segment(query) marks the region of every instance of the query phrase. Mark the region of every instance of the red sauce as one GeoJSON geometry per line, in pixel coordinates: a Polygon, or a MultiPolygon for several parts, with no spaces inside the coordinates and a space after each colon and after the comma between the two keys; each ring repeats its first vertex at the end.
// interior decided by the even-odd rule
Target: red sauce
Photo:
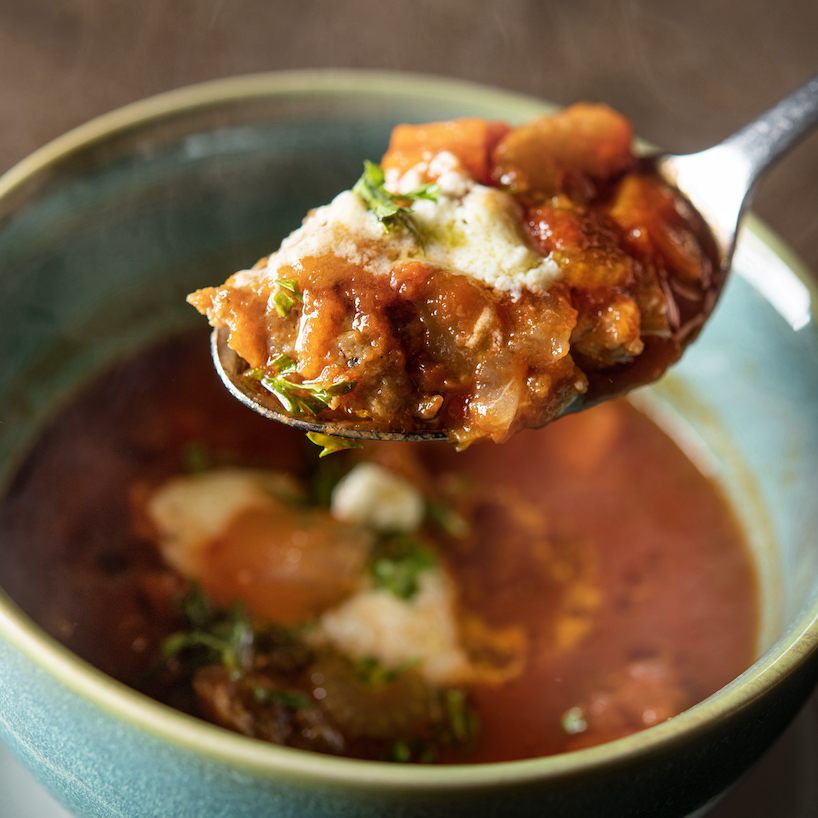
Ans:
{"type": "MultiPolygon", "coordinates": [[[[441,761],[482,762],[541,756],[608,740],[651,726],[709,696],[744,670],[753,661],[758,617],[755,572],[737,525],[717,489],[704,478],[665,434],[627,403],[615,401],[535,432],[524,432],[501,447],[480,445],[458,455],[446,443],[371,445],[371,456],[405,469],[421,467],[430,488],[443,493],[470,526],[467,535],[440,537],[439,552],[458,583],[465,643],[490,664],[504,645],[484,640],[485,628],[521,632],[525,671],[502,684],[478,684],[468,692],[482,724],[478,742],[467,755],[443,749],[441,761]]],[[[218,461],[282,469],[307,477],[317,457],[299,433],[262,419],[230,398],[214,375],[200,334],[169,342],[127,362],[92,386],[58,416],[20,472],[0,509],[0,585],[48,632],[107,673],[177,707],[208,717],[194,702],[191,691],[159,684],[149,676],[163,640],[180,626],[175,601],[184,583],[164,564],[137,513],[141,496],[169,476],[183,472],[192,447],[205,443],[218,461]]],[[[352,744],[346,752],[368,758],[369,746],[352,744]]],[[[331,456],[340,468],[358,453],[346,452],[331,456]]],[[[200,689],[214,681],[203,677],[200,689]]]]}

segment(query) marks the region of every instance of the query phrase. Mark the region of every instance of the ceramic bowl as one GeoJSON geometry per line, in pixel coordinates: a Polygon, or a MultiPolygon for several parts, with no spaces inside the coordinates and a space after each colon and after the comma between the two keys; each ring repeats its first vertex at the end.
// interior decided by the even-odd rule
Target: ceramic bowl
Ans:
{"type": "MultiPolygon", "coordinates": [[[[273,746],[235,735],[168,709],[118,684],[59,646],[0,593],[0,738],[41,783],[75,815],[168,818],[296,816],[547,816],[684,815],[704,811],[775,739],[810,693],[818,676],[818,503],[818,335],[813,315],[814,291],[807,275],[762,224],[749,220],[726,291],[706,331],[670,375],[638,397],[722,485],[747,533],[762,576],[762,625],[757,662],[732,683],[688,711],[651,729],[602,746],[542,759],[474,766],[409,766],[341,759],[273,746]]],[[[201,320],[184,301],[184,294],[262,256],[301,221],[302,214],[355,182],[363,159],[381,156],[393,124],[476,115],[519,122],[549,108],[543,102],[451,81],[369,73],[296,73],[247,77],[207,84],[160,96],[107,115],[59,138],[0,178],[0,482],[6,485],[50,416],[96,372],[153,340],[201,320]]]]}

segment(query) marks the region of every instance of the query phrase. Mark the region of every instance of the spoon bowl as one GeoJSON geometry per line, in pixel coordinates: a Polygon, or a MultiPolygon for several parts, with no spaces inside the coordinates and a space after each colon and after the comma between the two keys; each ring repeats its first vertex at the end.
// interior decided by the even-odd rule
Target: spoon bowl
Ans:
{"type": "MultiPolygon", "coordinates": [[[[712,148],[690,155],[659,155],[647,158],[646,163],[665,182],[682,193],[704,219],[715,242],[722,281],[731,266],[739,225],[756,185],[765,172],[818,125],[818,75],[738,132],[712,148]]],[[[229,332],[224,328],[216,328],[211,335],[212,357],[219,376],[230,392],[248,407],[270,419],[314,433],[352,438],[400,441],[446,440],[445,430],[425,431],[372,428],[355,421],[335,421],[287,414],[274,396],[252,385],[250,379],[242,376],[248,366],[228,345],[229,332]]],[[[633,386],[590,399],[579,394],[558,416],[586,409],[610,397],[617,397],[633,386]]],[[[695,335],[709,315],[720,292],[720,287],[707,295],[701,311],[690,323],[689,329],[695,335]]]]}

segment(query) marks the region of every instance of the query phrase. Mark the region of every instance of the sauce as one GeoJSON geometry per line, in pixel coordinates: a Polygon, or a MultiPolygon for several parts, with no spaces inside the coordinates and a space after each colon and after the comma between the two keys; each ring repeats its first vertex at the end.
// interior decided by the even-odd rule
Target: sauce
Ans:
{"type": "MultiPolygon", "coordinates": [[[[438,533],[435,548],[457,588],[461,638],[475,665],[487,670],[465,693],[480,722],[479,736],[466,747],[441,747],[437,760],[448,762],[488,762],[540,756],[607,741],[656,724],[707,697],[742,672],[753,661],[758,620],[755,571],[736,523],[720,495],[664,433],[626,402],[612,402],[535,432],[522,433],[502,447],[476,446],[458,455],[446,444],[375,444],[324,459],[322,468],[342,471],[362,455],[407,473],[415,471],[429,496],[441,497],[468,527],[454,534],[438,533]]],[[[122,364],[85,391],[54,420],[17,476],[0,510],[0,585],[50,634],[110,675],[180,709],[219,721],[220,714],[207,709],[208,694],[225,682],[215,669],[197,678],[198,701],[189,685],[155,672],[163,641],[181,627],[178,601],[187,583],[163,561],[140,509],[156,486],[194,466],[205,448],[211,464],[285,470],[306,481],[317,472],[317,454],[298,431],[270,423],[233,401],[212,372],[203,335],[197,333],[164,343],[122,364]]],[[[318,730],[305,714],[321,713],[321,743],[291,737],[286,743],[315,750],[382,759],[385,737],[367,726],[343,742],[344,716],[334,699],[323,705],[314,676],[298,683],[313,709],[298,711],[299,731],[318,730]]],[[[377,707],[390,708],[390,696],[427,704],[428,691],[409,670],[398,686],[379,689],[377,707]]],[[[323,672],[330,675],[340,660],[330,655],[321,657],[323,672]]]]}

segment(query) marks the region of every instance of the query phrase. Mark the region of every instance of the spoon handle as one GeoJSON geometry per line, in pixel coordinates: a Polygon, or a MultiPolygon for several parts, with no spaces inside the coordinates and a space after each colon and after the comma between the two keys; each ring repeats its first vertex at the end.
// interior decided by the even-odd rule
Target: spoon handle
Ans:
{"type": "Polygon", "coordinates": [[[657,168],[664,178],[683,192],[709,225],[719,248],[723,269],[729,269],[741,216],[748,205],[757,182],[774,163],[818,126],[818,75],[786,97],[755,120],[717,145],[698,153],[679,156],[665,155],[657,158],[657,168]]]}
{"type": "Polygon", "coordinates": [[[745,158],[748,177],[748,189],[752,187],[762,174],[784,154],[806,137],[818,124],[818,74],[749,124],[722,142],[722,146],[740,153],[745,158]]]}

